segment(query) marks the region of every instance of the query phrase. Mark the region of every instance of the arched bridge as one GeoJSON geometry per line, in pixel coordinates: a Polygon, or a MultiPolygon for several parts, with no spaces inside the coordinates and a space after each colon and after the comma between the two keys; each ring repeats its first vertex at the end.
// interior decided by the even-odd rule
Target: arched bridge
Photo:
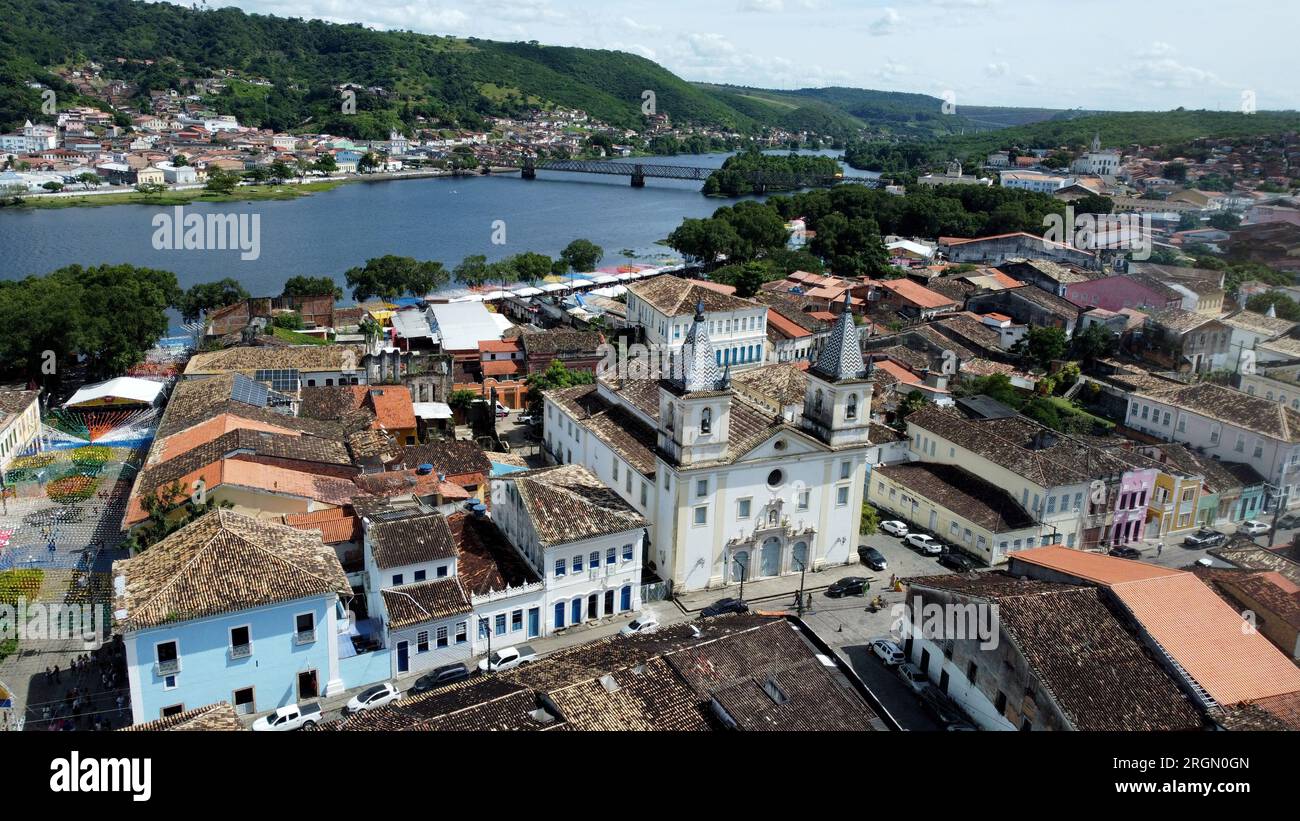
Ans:
{"type": "MultiPolygon", "coordinates": [[[[654,178],[693,181],[704,181],[719,168],[594,160],[550,160],[537,163],[527,159],[521,170],[523,179],[535,179],[538,170],[631,177],[632,187],[644,187],[646,178],[654,178]]],[[[749,171],[741,172],[758,191],[774,188],[801,188],[831,186],[845,181],[871,185],[877,184],[875,179],[864,177],[829,176],[821,174],[782,172],[749,171]]]]}

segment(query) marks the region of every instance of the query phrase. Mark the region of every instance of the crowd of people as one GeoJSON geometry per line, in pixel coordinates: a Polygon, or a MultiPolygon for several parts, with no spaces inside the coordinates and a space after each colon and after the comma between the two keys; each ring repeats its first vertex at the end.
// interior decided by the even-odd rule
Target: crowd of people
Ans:
{"type": "Polygon", "coordinates": [[[39,704],[29,705],[29,721],[39,721],[44,729],[59,731],[72,730],[88,730],[103,731],[131,724],[130,708],[125,677],[125,651],[119,636],[90,652],[75,656],[65,670],[57,664],[47,667],[44,675],[45,691],[52,696],[39,704]]]}

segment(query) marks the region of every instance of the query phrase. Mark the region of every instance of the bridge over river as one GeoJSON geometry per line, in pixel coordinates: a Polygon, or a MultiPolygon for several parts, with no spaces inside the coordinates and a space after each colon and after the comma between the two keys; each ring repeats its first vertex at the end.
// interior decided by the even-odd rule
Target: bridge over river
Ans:
{"type": "MultiPolygon", "coordinates": [[[[537,171],[549,171],[594,174],[630,177],[632,187],[644,187],[646,178],[654,178],[693,181],[703,181],[720,168],[601,160],[550,160],[537,163],[527,159],[521,170],[522,179],[537,179],[537,171]]],[[[875,178],[794,172],[741,171],[759,194],[770,188],[790,189],[833,186],[840,183],[851,182],[872,186],[880,184],[875,178]]]]}

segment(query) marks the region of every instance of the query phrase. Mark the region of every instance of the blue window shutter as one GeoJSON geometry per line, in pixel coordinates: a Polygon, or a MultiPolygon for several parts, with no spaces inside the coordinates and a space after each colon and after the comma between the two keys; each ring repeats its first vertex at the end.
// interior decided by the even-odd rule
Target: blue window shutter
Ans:
{"type": "Polygon", "coordinates": [[[631,609],[631,595],[632,591],[630,586],[623,586],[621,593],[621,610],[626,611],[631,609]]]}

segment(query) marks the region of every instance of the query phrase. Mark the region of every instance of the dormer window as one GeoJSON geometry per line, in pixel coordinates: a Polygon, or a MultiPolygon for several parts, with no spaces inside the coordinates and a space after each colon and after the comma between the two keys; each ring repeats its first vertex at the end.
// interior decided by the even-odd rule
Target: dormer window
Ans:
{"type": "Polygon", "coordinates": [[[711,433],[712,412],[710,408],[704,408],[701,415],[700,430],[701,434],[707,434],[711,433]]]}
{"type": "Polygon", "coordinates": [[[857,419],[858,407],[858,400],[856,394],[850,394],[848,398],[846,410],[846,419],[854,420],[857,419]]]}

